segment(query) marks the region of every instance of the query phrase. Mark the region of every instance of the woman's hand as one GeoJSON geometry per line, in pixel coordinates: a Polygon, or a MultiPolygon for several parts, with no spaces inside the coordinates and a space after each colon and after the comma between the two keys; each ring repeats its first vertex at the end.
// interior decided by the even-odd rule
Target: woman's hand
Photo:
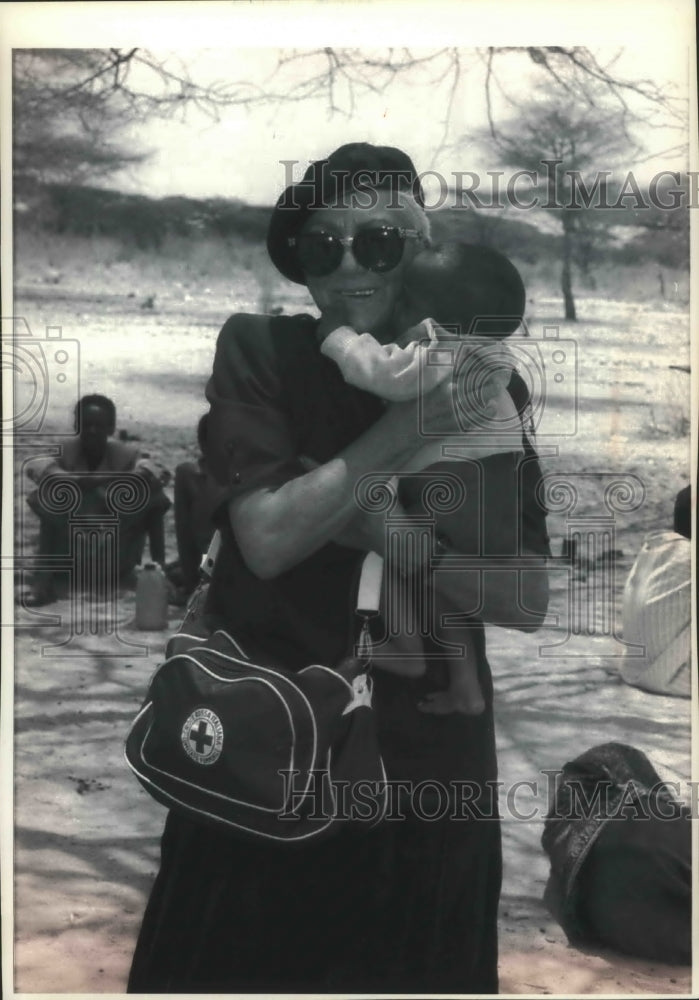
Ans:
{"type": "Polygon", "coordinates": [[[436,438],[462,434],[465,429],[463,415],[456,412],[452,378],[447,378],[419,400],[389,403],[387,407],[387,415],[400,427],[411,456],[423,445],[436,438]]]}
{"type": "Polygon", "coordinates": [[[454,347],[459,350],[463,345],[463,339],[458,337],[454,333],[442,327],[431,317],[424,317],[420,322],[412,325],[395,337],[394,343],[399,347],[403,348],[413,342],[427,343],[436,346],[440,343],[444,343],[448,347],[454,347]]]}
{"type": "MultiPolygon", "coordinates": [[[[409,344],[415,342],[431,342],[430,332],[431,328],[436,334],[438,330],[441,330],[431,318],[426,317],[418,323],[410,326],[401,333],[395,338],[394,342],[399,348],[404,348],[409,344]]],[[[440,331],[446,336],[446,331],[440,331]]]]}
{"type": "Polygon", "coordinates": [[[454,351],[454,361],[458,367],[458,378],[451,377],[439,382],[431,391],[423,395],[421,399],[404,403],[389,404],[389,411],[401,406],[406,434],[410,434],[415,450],[431,438],[457,436],[474,429],[484,428],[484,423],[496,408],[496,399],[504,392],[511,376],[512,365],[506,365],[504,359],[509,359],[509,353],[496,352],[488,345],[474,345],[473,349],[464,349],[463,343],[452,339],[443,343],[443,349],[454,351]]]}

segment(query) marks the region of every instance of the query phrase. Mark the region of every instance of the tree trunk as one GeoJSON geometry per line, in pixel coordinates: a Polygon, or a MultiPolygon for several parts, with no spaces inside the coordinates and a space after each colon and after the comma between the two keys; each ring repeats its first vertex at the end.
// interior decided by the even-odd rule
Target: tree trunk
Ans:
{"type": "Polygon", "coordinates": [[[564,213],[562,221],[563,223],[563,251],[561,273],[561,287],[564,299],[565,313],[565,319],[569,321],[577,321],[575,305],[572,288],[571,270],[572,248],[572,242],[573,234],[569,223],[564,213]]]}

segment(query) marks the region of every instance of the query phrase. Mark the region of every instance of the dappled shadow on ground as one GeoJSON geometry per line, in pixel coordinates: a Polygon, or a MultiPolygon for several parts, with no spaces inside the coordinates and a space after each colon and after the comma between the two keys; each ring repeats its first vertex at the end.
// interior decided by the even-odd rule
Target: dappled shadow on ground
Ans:
{"type": "MultiPolygon", "coordinates": [[[[166,633],[137,633],[124,624],[124,636],[147,645],[148,657],[99,656],[99,638],[86,637],[77,644],[81,655],[62,658],[40,649],[58,638],[60,629],[28,628],[17,633],[16,740],[16,887],[17,987],[23,991],[54,989],[40,955],[74,955],[74,968],[62,969],[62,990],[71,991],[122,990],[143,907],[158,864],[158,846],[165,813],[134,780],[123,761],[123,740],[165,646],[166,633]],[[111,942],[98,968],[90,970],[95,948],[104,947],[105,938],[111,942]]],[[[540,645],[555,641],[557,633],[529,635],[502,629],[489,629],[489,655],[495,677],[501,813],[503,817],[504,875],[501,923],[503,992],[548,992],[560,975],[560,992],[613,992],[622,966],[624,988],[652,993],[655,973],[642,963],[630,969],[619,956],[590,957],[571,948],[541,902],[549,864],[539,843],[554,771],[592,745],[612,740],[630,743],[647,753],[664,778],[684,783],[689,776],[689,702],[647,695],[623,684],[603,656],[562,658],[540,656],[540,645]]],[[[686,969],[673,976],[679,989],[686,980],[686,969]]],[[[128,622],[128,599],[122,603],[123,619],[128,622]]]]}
{"type": "MultiPolygon", "coordinates": [[[[75,834],[69,836],[20,825],[17,830],[16,875],[30,893],[40,891],[40,883],[49,871],[53,892],[58,894],[69,925],[75,922],[76,914],[80,914],[80,927],[95,928],[103,922],[105,909],[110,908],[117,891],[122,900],[132,899],[132,906],[124,909],[124,913],[135,913],[152,880],[157,862],[157,843],[150,834],[125,838],[112,833],[104,837],[84,839],[75,834]]],[[[31,916],[32,930],[40,933],[60,930],[54,924],[53,908],[41,909],[31,916]]],[[[95,798],[102,789],[98,782],[90,794],[95,798]]],[[[115,927],[121,925],[118,914],[113,914],[115,927]]],[[[76,782],[75,791],[80,792],[81,786],[76,782]]],[[[22,919],[17,923],[21,930],[22,919]]],[[[104,786],[106,792],[112,786],[104,786]]]]}
{"type": "Polygon", "coordinates": [[[165,813],[132,778],[123,758],[123,743],[130,724],[143,699],[149,679],[163,653],[166,633],[139,633],[128,627],[130,598],[119,603],[126,638],[142,644],[149,656],[106,656],[99,636],[87,636],[77,639],[73,656],[59,656],[47,646],[65,636],[65,629],[26,628],[16,634],[15,743],[15,890],[16,988],[22,992],[63,990],[73,992],[100,990],[122,992],[145,899],[157,869],[159,841],[165,813]],[[51,966],[51,957],[60,964],[60,975],[51,966]]]}
{"type": "MultiPolygon", "coordinates": [[[[138,785],[123,761],[123,740],[163,649],[165,635],[132,632],[133,595],[118,600],[124,638],[147,645],[147,657],[120,648],[102,656],[98,638],[81,638],[67,658],[48,648],[67,626],[68,602],[41,610],[64,615],[60,627],[25,612],[16,639],[16,987],[23,992],[121,992],[149,886],[154,875],[165,812],[138,785]]],[[[564,636],[568,580],[555,573],[553,609],[562,616],[559,630],[531,635],[490,628],[487,647],[495,679],[505,869],[500,925],[502,993],[689,992],[687,970],[635,966],[617,956],[593,956],[571,949],[541,903],[549,865],[540,844],[548,792],[547,769],[556,770],[590,746],[616,739],[644,750],[664,778],[684,782],[689,775],[689,702],[645,694],[621,683],[599,637],[579,638],[567,648],[541,650],[564,636]]],[[[548,471],[604,475],[612,468],[640,476],[647,493],[642,508],[616,517],[617,540],[625,555],[614,589],[616,603],[644,531],[670,524],[672,496],[687,480],[688,437],[648,435],[642,410],[657,401],[659,365],[686,359],[686,315],[630,303],[586,302],[580,324],[560,324],[554,301],[541,300],[535,329],[549,323],[579,343],[575,433],[542,423],[538,435],[548,471]]],[[[247,272],[234,289],[227,280],[215,296],[177,305],[160,286],[153,315],[135,308],[129,293],[150,294],[150,285],[124,283],[119,300],[95,294],[94,301],[58,301],[54,293],[15,304],[38,337],[46,325],[63,325],[65,335],[80,341],[82,390],[113,394],[123,423],[167,458],[168,468],[193,455],[195,425],[206,406],[200,387],[209,375],[217,331],[230,311],[254,308],[258,289],[247,272]]],[[[598,512],[600,486],[591,478],[576,479],[586,512],[598,512]]],[[[566,529],[562,514],[548,519],[557,554],[566,529]]],[[[21,544],[33,553],[37,526],[27,518],[21,544]]],[[[289,312],[306,306],[286,290],[280,302],[289,312]]],[[[69,432],[70,412],[51,414],[57,426],[69,432]]],[[[169,552],[175,549],[171,518],[167,523],[169,552]]],[[[572,401],[559,400],[561,412],[572,410],[572,401]]],[[[104,289],[115,285],[111,268],[104,289]]]]}

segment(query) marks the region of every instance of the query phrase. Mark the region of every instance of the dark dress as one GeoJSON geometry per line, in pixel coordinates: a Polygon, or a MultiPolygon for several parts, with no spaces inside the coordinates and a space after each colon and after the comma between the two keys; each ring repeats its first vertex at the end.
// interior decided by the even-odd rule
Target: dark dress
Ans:
{"type": "Polygon", "coordinates": [[[175,470],[174,483],[174,502],[175,528],[178,557],[185,593],[190,595],[197,585],[202,557],[208,548],[215,529],[212,519],[212,511],[218,491],[212,483],[207,473],[205,460],[201,458],[197,463],[189,462],[178,465],[175,470]]]}
{"type": "MultiPolygon", "coordinates": [[[[493,783],[497,779],[491,684],[482,625],[474,630],[479,675],[488,706],[480,717],[426,715],[416,708],[425,691],[447,686],[446,665],[431,660],[426,677],[415,681],[375,671],[373,695],[388,778],[417,782],[472,781],[481,789],[474,801],[483,819],[448,817],[428,821],[406,811],[406,819],[389,821],[371,832],[344,831],[323,843],[283,848],[248,842],[202,827],[170,812],[163,837],[161,866],[147,907],[132,966],[128,992],[421,992],[497,993],[497,910],[501,877],[500,829],[493,783]]],[[[277,486],[302,473],[299,454],[325,463],[369,427],[382,413],[381,401],[345,384],[336,366],[318,351],[315,320],[307,316],[266,318],[236,315],[222,329],[207,395],[211,404],[207,459],[230,494],[260,486],[277,486]]],[[[350,648],[352,591],[362,553],[331,543],[277,579],[263,582],[252,575],[241,559],[224,513],[220,523],[225,538],[211,587],[209,610],[224,619],[228,630],[295,668],[314,662],[336,663],[350,648]]]]}

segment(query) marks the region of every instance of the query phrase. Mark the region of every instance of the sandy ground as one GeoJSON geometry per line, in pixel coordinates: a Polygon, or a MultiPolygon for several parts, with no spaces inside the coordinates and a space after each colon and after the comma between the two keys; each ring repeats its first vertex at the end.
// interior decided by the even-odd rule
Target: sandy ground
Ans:
{"type": "MultiPolygon", "coordinates": [[[[24,993],[121,993],[145,901],[158,864],[158,840],[165,814],[132,779],[121,754],[124,736],[162,653],[167,633],[138,633],[133,629],[134,593],[119,595],[117,635],[84,637],[63,649],[56,645],[67,637],[72,610],[67,600],[36,613],[18,606],[15,646],[15,990],[24,993]]],[[[496,685],[500,777],[508,789],[517,781],[539,781],[538,796],[524,786],[516,803],[521,813],[538,810],[538,818],[526,822],[507,815],[503,824],[505,871],[501,911],[501,989],[504,994],[689,994],[690,970],[571,948],[541,902],[549,865],[539,845],[546,794],[541,769],[557,768],[588,747],[611,739],[631,743],[648,754],[663,777],[684,783],[690,778],[688,701],[645,694],[622,683],[616,672],[621,645],[613,634],[566,638],[575,595],[589,603],[594,575],[574,581],[563,568],[554,570],[550,626],[533,637],[491,628],[488,647],[496,685]]],[[[581,323],[560,327],[560,336],[578,340],[578,370],[564,387],[572,410],[572,384],[578,385],[578,422],[565,439],[551,437],[557,421],[544,417],[539,440],[549,471],[575,476],[583,515],[600,508],[604,484],[617,473],[638,476],[646,492],[639,507],[616,516],[614,547],[621,550],[612,587],[617,621],[621,588],[646,530],[670,525],[673,494],[688,480],[687,383],[666,365],[687,362],[687,315],[679,306],[587,300],[580,303],[581,323]]],[[[204,406],[202,393],[219,324],[229,311],[257,308],[260,292],[254,281],[239,289],[159,286],[155,310],[140,309],[140,301],[154,289],[152,276],[93,272],[88,295],[76,275],[75,287],[48,287],[40,273],[21,273],[15,314],[26,318],[34,336],[43,336],[45,326],[57,326],[79,349],[80,392],[103,391],[116,399],[120,426],[137,433],[169,467],[194,454],[193,427],[204,406]]],[[[22,461],[46,453],[55,440],[44,432],[69,430],[69,413],[57,404],[47,414],[42,436],[29,435],[17,451],[17,543],[19,556],[33,552],[37,523],[24,511],[22,461]]],[[[531,332],[554,323],[558,302],[536,299],[531,332]]],[[[556,553],[567,528],[563,513],[557,513],[550,523],[556,553]]],[[[175,556],[172,520],[168,524],[168,557],[175,556]]],[[[179,612],[172,607],[170,626],[176,628],[179,612]]],[[[288,310],[298,303],[279,299],[288,310]]]]}

